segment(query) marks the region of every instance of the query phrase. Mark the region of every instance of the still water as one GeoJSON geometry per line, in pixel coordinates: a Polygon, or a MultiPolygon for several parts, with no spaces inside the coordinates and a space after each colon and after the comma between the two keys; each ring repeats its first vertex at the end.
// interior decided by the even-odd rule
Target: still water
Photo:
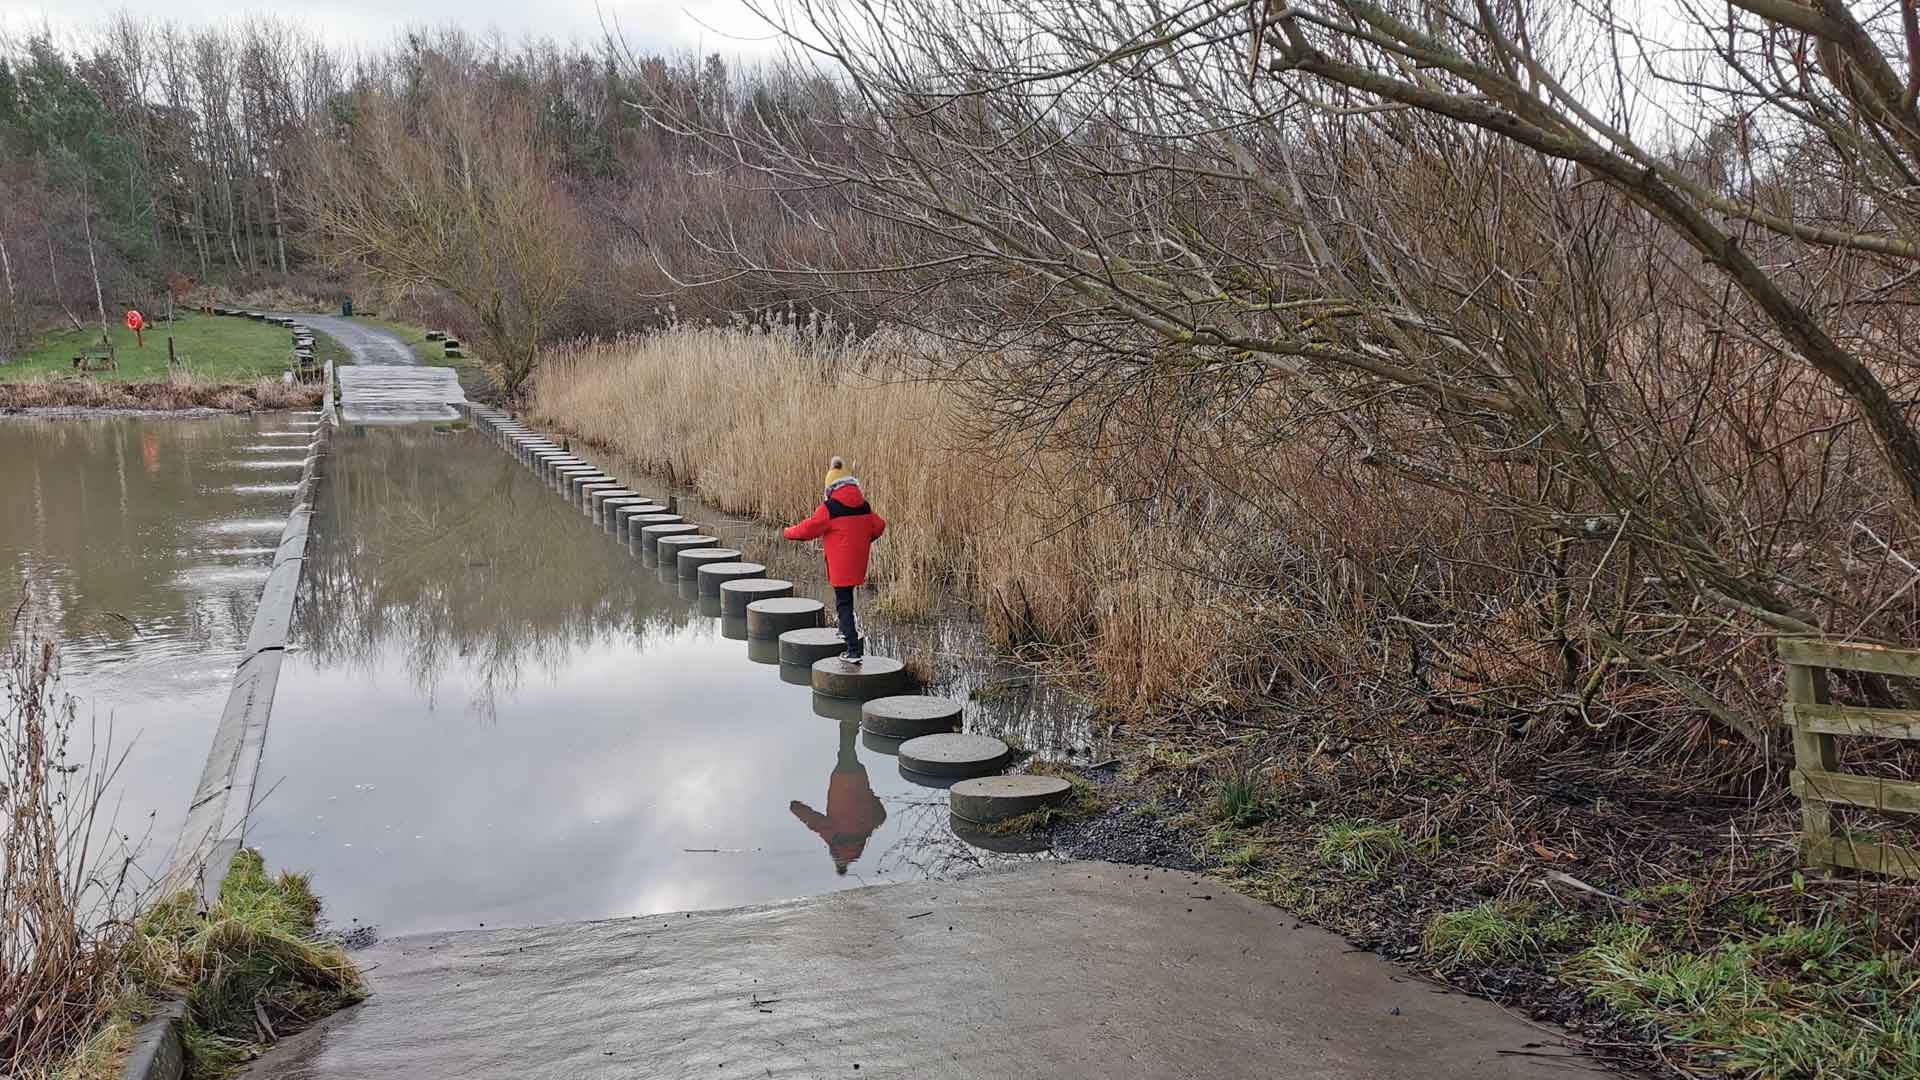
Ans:
{"type": "MultiPolygon", "coordinates": [[[[747,643],[723,636],[721,624],[482,435],[383,426],[339,431],[319,498],[291,650],[282,675],[259,788],[267,793],[247,837],[273,865],[310,871],[335,928],[375,924],[383,932],[543,923],[758,903],[872,883],[961,873],[1008,857],[962,843],[949,831],[945,793],[910,782],[884,748],[862,743],[856,726],[816,712],[809,689],[783,681],[777,667],[750,661],[747,643]]],[[[1032,709],[969,708],[969,729],[1028,732],[1047,724],[1032,709]]],[[[969,675],[940,690],[967,696],[969,675]]],[[[931,629],[936,648],[954,632],[931,629]]]]}
{"type": "Polygon", "coordinates": [[[261,476],[303,459],[314,418],[287,414],[198,419],[111,418],[0,422],[0,564],[12,568],[0,585],[0,642],[49,638],[60,643],[61,690],[73,699],[78,722],[71,759],[124,760],[105,806],[123,843],[140,851],[139,865],[153,871],[169,852],[207,754],[292,498],[293,488],[261,483],[261,476]]]}

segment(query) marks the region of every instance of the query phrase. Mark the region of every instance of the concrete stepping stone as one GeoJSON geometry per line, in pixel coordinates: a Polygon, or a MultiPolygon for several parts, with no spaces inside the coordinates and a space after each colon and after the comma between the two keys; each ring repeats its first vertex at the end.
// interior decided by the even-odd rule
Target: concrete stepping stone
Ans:
{"type": "Polygon", "coordinates": [[[596,467],[583,464],[567,464],[551,469],[554,485],[565,494],[571,495],[571,484],[577,479],[605,478],[596,467]]]}
{"type": "Polygon", "coordinates": [[[597,489],[592,491],[590,507],[597,521],[603,510],[604,503],[608,500],[615,498],[640,498],[639,493],[623,486],[616,486],[609,489],[597,489]]]}
{"type": "Polygon", "coordinates": [[[812,686],[812,668],[815,662],[841,654],[846,647],[836,628],[822,626],[787,631],[779,636],[782,663],[805,670],[807,685],[812,686]]]}
{"type": "Polygon", "coordinates": [[[923,736],[903,743],[899,755],[902,767],[926,776],[962,779],[987,775],[1001,771],[1011,758],[1011,750],[1002,740],[990,736],[971,734],[948,733],[923,736]]]}
{"type": "Polygon", "coordinates": [[[910,693],[915,689],[912,678],[900,660],[891,657],[869,656],[860,664],[849,663],[834,657],[816,661],[813,667],[813,688],[819,693],[848,700],[865,702],[876,698],[910,693]]]}
{"type": "Polygon", "coordinates": [[[611,477],[600,479],[586,479],[575,485],[572,496],[582,510],[591,517],[593,508],[592,497],[595,493],[611,490],[623,490],[618,480],[611,477]]]}
{"type": "Polygon", "coordinates": [[[664,571],[669,580],[677,580],[679,575],[677,557],[684,550],[712,548],[719,543],[718,537],[700,533],[696,526],[694,532],[661,537],[656,542],[656,553],[659,567],[664,571]]]}
{"type": "Polygon", "coordinates": [[[950,811],[954,817],[978,825],[990,825],[1049,807],[1061,805],[1069,798],[1073,785],[1059,777],[1025,774],[973,777],[956,783],[950,791],[950,811]]]}
{"type": "Polygon", "coordinates": [[[729,640],[742,641],[750,640],[748,633],[747,622],[744,616],[722,615],[720,627],[722,637],[729,640]]]}
{"type": "MultiPolygon", "coordinates": [[[[717,595],[707,595],[703,593],[698,596],[698,609],[701,615],[711,618],[718,618],[722,616],[720,601],[717,595]]],[[[696,592],[698,587],[696,582],[696,592]]]]}
{"type": "Polygon", "coordinates": [[[785,631],[823,625],[825,609],[821,602],[813,599],[786,596],[752,600],[746,607],[748,636],[776,640],[785,631]]]}
{"type": "MultiPolygon", "coordinates": [[[[683,550],[678,552],[676,564],[680,581],[696,583],[695,598],[699,595],[700,569],[709,564],[736,563],[743,554],[737,549],[715,547],[695,550],[683,550]]],[[[717,597],[717,583],[713,591],[717,597]]]]}
{"type": "Polygon", "coordinates": [[[858,703],[829,697],[813,692],[810,696],[813,711],[816,715],[858,728],[859,720],[858,703]]]}
{"type": "Polygon", "coordinates": [[[777,640],[748,637],[748,656],[751,661],[759,664],[775,666],[779,665],[779,648],[777,640]]]}
{"type": "Polygon", "coordinates": [[[896,739],[874,733],[862,728],[861,737],[862,745],[873,752],[890,757],[897,757],[900,747],[906,740],[896,739]]]}
{"type": "Polygon", "coordinates": [[[604,524],[607,531],[617,533],[618,529],[618,512],[630,506],[651,506],[644,496],[630,496],[606,498],[602,501],[597,519],[604,524]]]}
{"type": "Polygon", "coordinates": [[[617,534],[625,538],[629,543],[636,544],[641,540],[641,530],[648,525],[687,524],[679,514],[659,513],[649,514],[635,513],[618,517],[616,526],[617,534]]]}
{"type": "Polygon", "coordinates": [[[676,593],[680,599],[697,607],[700,599],[697,582],[683,579],[679,579],[674,582],[676,593]]]}
{"type": "Polygon", "coordinates": [[[897,772],[903,780],[917,787],[940,791],[948,790],[962,778],[947,776],[936,776],[917,772],[900,764],[897,772]]]}
{"type": "Polygon", "coordinates": [[[647,524],[640,531],[642,550],[646,553],[657,553],[657,542],[664,537],[680,535],[693,535],[699,532],[699,526],[682,522],[647,524]]]}
{"type": "Polygon", "coordinates": [[[723,582],[720,587],[720,596],[723,616],[745,618],[748,606],[755,600],[789,597],[793,591],[793,583],[783,580],[764,577],[723,582]]]}
{"type": "Polygon", "coordinates": [[[963,703],[950,699],[923,695],[894,695],[867,700],[862,707],[862,725],[865,730],[897,739],[906,739],[959,730],[962,722],[963,703]]]}
{"type": "Polygon", "coordinates": [[[780,680],[787,684],[811,688],[811,672],[809,667],[802,667],[782,662],[778,666],[780,680]]]}
{"type": "Polygon", "coordinates": [[[950,827],[955,836],[972,847],[999,854],[1031,854],[1046,851],[1051,846],[1048,838],[1042,833],[1017,833],[997,834],[954,816],[950,815],[950,827]]]}
{"type": "Polygon", "coordinates": [[[764,577],[767,568],[762,564],[735,560],[707,562],[697,568],[697,579],[702,597],[713,597],[718,605],[722,583],[737,580],[750,580],[764,577]]]}

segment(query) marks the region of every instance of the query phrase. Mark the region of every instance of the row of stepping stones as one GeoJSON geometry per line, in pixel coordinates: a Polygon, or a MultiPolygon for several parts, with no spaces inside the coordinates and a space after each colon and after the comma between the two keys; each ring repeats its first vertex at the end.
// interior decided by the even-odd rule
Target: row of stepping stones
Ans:
{"type": "Polygon", "coordinates": [[[1072,788],[1063,778],[1035,775],[1000,775],[1013,756],[1007,743],[995,737],[961,732],[963,705],[950,699],[912,693],[913,679],[899,659],[875,656],[853,665],[839,658],[845,646],[837,631],[827,626],[824,603],[793,595],[794,583],[767,577],[765,565],[748,561],[667,506],[627,488],[617,479],[496,410],[475,406],[472,412],[526,464],[644,559],[673,573],[678,582],[696,582],[701,599],[716,599],[723,619],[743,620],[749,648],[773,646],[782,670],[804,671],[817,698],[857,707],[867,741],[896,754],[903,774],[924,786],[949,788],[950,811],[958,824],[979,828],[1065,802],[1072,788]]]}
{"type": "Polygon", "coordinates": [[[429,330],[423,335],[426,341],[443,343],[445,355],[449,358],[463,358],[462,343],[443,331],[435,330],[429,330]]]}

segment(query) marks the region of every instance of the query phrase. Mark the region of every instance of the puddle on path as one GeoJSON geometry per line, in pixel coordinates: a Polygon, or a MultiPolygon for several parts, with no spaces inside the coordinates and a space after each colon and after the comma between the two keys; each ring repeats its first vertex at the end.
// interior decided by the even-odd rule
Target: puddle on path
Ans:
{"type": "Polygon", "coordinates": [[[22,631],[55,638],[61,645],[62,689],[74,698],[79,722],[71,754],[83,757],[97,730],[127,756],[108,806],[119,832],[146,846],[141,864],[152,870],[168,855],[207,754],[275,550],[269,542],[284,527],[292,490],[235,490],[231,464],[246,457],[245,447],[282,432],[292,418],[268,414],[197,419],[111,418],[0,422],[0,561],[13,569],[0,584],[0,643],[12,640],[11,615],[26,587],[36,596],[22,631]]]}
{"type": "MultiPolygon", "coordinates": [[[[428,929],[532,924],[758,903],[872,883],[963,873],[1011,857],[968,846],[950,833],[944,792],[910,783],[889,754],[864,743],[855,727],[816,713],[808,688],[789,685],[687,597],[481,435],[371,426],[341,431],[320,496],[290,654],[283,670],[260,785],[268,794],[248,835],[277,866],[310,872],[335,927],[375,924],[387,935],[428,929]]],[[[1061,730],[1031,708],[970,717],[970,723],[1061,730]]]]}

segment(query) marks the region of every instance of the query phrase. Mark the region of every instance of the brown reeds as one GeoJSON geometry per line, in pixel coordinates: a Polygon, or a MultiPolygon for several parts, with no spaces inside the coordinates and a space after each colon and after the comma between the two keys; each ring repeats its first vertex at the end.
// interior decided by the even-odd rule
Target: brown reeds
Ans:
{"type": "Polygon", "coordinates": [[[95,865],[106,862],[94,846],[96,811],[108,770],[68,759],[75,718],[73,704],[59,693],[55,647],[47,643],[12,647],[6,676],[7,718],[0,730],[0,873],[0,1075],[29,1076],[48,1069],[85,1041],[112,1003],[118,989],[120,950],[131,928],[115,914],[122,890],[95,865]]]}
{"type": "Polygon", "coordinates": [[[1138,512],[1067,455],[1031,454],[976,441],[963,393],[914,359],[914,344],[884,334],[851,344],[828,334],[777,326],[690,329],[555,350],[535,378],[534,418],[621,454],[656,475],[689,485],[722,510],[782,521],[799,520],[817,505],[827,461],[843,454],[891,528],[874,553],[873,574],[890,614],[915,618],[957,601],[979,609],[999,647],[1023,650],[1065,674],[1080,673],[1110,707],[1136,710],[1209,708],[1244,702],[1246,691],[1273,682],[1263,607],[1244,603],[1245,589],[1217,571],[1243,555],[1244,542],[1228,519],[1200,512],[1166,522],[1138,512]]]}
{"type": "Polygon", "coordinates": [[[278,380],[262,379],[249,383],[203,382],[186,376],[166,381],[146,383],[123,383],[67,378],[0,383],[0,412],[33,409],[108,409],[174,411],[190,409],[213,409],[231,411],[271,410],[318,407],[324,394],[320,386],[284,383],[278,380]]]}

